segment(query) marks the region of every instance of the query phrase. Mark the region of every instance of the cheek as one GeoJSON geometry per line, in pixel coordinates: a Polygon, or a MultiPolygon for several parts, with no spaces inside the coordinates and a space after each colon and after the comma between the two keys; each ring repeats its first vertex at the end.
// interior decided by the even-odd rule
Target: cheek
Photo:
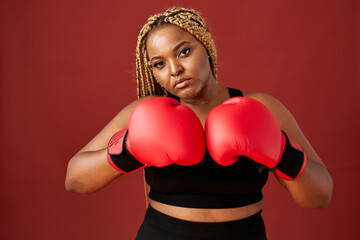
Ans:
{"type": "Polygon", "coordinates": [[[205,56],[201,56],[196,60],[197,64],[196,63],[197,69],[197,71],[199,75],[204,76],[204,75],[207,76],[210,71],[211,73],[211,69],[209,60],[207,56],[207,55],[205,56]]]}
{"type": "Polygon", "coordinates": [[[161,71],[153,71],[154,77],[155,75],[156,80],[162,87],[166,87],[166,86],[169,81],[169,79],[166,68],[161,71]]]}

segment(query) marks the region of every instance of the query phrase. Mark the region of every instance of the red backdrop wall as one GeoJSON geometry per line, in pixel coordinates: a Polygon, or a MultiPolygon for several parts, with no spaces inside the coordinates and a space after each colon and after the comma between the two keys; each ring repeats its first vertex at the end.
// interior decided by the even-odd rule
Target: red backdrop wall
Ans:
{"type": "Polygon", "coordinates": [[[358,172],[359,166],[359,102],[358,98],[360,73],[359,26],[360,7],[358,1],[327,0],[313,1],[260,0],[250,1],[165,1],[120,1],[114,0],[96,1],[64,0],[60,1],[34,0],[4,0],[0,2],[1,20],[1,94],[0,151],[1,160],[0,239],[133,239],[142,220],[145,208],[142,174],[138,172],[126,175],[95,194],[79,195],[65,191],[64,184],[67,162],[79,150],[123,107],[136,98],[135,59],[135,46],[138,32],[149,16],[174,5],[194,8],[201,12],[212,32],[218,49],[219,61],[219,81],[225,86],[236,87],[246,91],[261,91],[269,93],[281,100],[295,116],[303,131],[327,166],[333,178],[334,186],[333,198],[330,207],[324,210],[303,209],[295,204],[284,189],[271,177],[264,191],[265,198],[263,215],[266,223],[269,239],[360,239],[358,224],[360,192],[358,172]]]}

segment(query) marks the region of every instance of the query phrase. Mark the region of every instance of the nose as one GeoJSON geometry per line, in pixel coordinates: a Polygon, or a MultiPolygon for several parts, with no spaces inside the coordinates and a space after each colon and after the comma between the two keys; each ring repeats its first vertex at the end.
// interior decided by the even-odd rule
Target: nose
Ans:
{"type": "Polygon", "coordinates": [[[171,75],[173,76],[177,76],[182,73],[184,69],[183,68],[183,67],[180,62],[177,59],[170,62],[170,67],[171,75]]]}

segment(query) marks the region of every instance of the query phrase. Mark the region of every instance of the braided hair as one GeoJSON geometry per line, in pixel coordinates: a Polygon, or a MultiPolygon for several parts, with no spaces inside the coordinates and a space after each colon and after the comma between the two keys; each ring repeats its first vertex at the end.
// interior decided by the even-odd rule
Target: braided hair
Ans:
{"type": "Polygon", "coordinates": [[[146,49],[146,41],[150,31],[159,26],[166,24],[172,24],[177,26],[186,31],[196,38],[199,42],[203,44],[207,51],[209,56],[210,65],[215,79],[217,78],[217,55],[215,45],[211,35],[204,21],[201,17],[195,10],[177,7],[167,9],[164,13],[151,16],[141,30],[138,37],[136,52],[136,64],[137,86],[137,94],[138,98],[149,95],[162,95],[166,93],[166,90],[160,86],[156,79],[150,66],[150,62],[148,60],[146,49]]]}

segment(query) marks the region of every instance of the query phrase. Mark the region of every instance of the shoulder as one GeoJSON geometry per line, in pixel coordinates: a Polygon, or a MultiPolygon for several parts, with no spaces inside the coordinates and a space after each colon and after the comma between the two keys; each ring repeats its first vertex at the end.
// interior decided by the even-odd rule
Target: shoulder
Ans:
{"type": "Polygon", "coordinates": [[[264,104],[272,113],[276,119],[279,124],[280,128],[291,138],[301,146],[303,147],[307,155],[313,158],[318,158],[314,150],[302,131],[296,120],[290,112],[279,100],[272,96],[268,94],[259,92],[244,92],[244,96],[254,99],[264,104]]]}
{"type": "Polygon", "coordinates": [[[145,100],[152,98],[158,97],[162,97],[164,96],[155,95],[152,95],[148,96],[142,97],[132,102],[123,108],[115,117],[112,121],[113,122],[119,126],[116,128],[120,129],[124,127],[128,124],[129,116],[130,118],[131,113],[137,105],[145,100]]]}
{"type": "Polygon", "coordinates": [[[277,99],[273,96],[269,94],[261,92],[244,92],[243,90],[243,95],[244,97],[248,97],[256,100],[262,103],[270,109],[270,110],[284,107],[282,103],[277,99]]]}
{"type": "Polygon", "coordinates": [[[118,113],[116,115],[110,122],[108,122],[106,126],[80,151],[89,151],[98,150],[106,147],[110,138],[118,131],[122,129],[127,127],[128,123],[131,113],[136,106],[143,101],[147,99],[158,97],[162,97],[161,96],[156,95],[152,96],[149,96],[143,97],[132,102],[126,106],[118,113]]]}
{"type": "Polygon", "coordinates": [[[243,92],[244,97],[248,97],[256,100],[262,103],[263,104],[270,110],[277,120],[281,128],[286,131],[294,128],[298,129],[298,125],[297,125],[296,121],[290,112],[285,106],[285,105],[278,100],[278,99],[271,95],[266,93],[260,92],[243,92]]]}

